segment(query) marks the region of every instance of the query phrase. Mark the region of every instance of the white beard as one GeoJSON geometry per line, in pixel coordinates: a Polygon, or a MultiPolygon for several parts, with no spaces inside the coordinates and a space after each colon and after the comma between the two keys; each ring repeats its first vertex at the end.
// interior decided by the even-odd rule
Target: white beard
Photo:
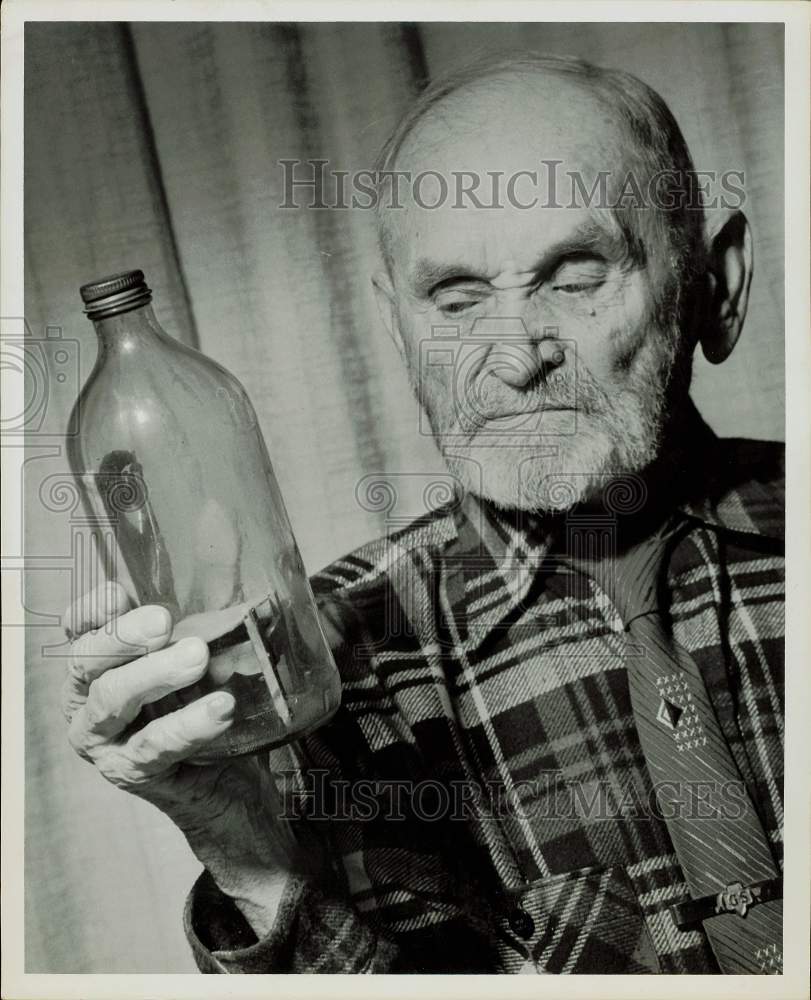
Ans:
{"type": "MultiPolygon", "coordinates": [[[[689,382],[689,364],[677,363],[678,330],[659,331],[644,344],[618,395],[610,397],[587,372],[580,370],[574,400],[580,408],[577,413],[543,413],[543,424],[529,424],[529,431],[521,434],[520,421],[494,431],[486,422],[464,428],[464,420],[453,415],[442,421],[450,430],[437,429],[437,416],[419,393],[447,466],[465,489],[503,508],[530,511],[562,511],[597,496],[610,481],[632,476],[638,489],[638,475],[658,457],[668,421],[675,415],[670,412],[673,385],[686,399],[689,382]],[[553,433],[558,420],[563,432],[553,433]]],[[[439,384],[432,386],[434,393],[441,391],[439,384]]]]}

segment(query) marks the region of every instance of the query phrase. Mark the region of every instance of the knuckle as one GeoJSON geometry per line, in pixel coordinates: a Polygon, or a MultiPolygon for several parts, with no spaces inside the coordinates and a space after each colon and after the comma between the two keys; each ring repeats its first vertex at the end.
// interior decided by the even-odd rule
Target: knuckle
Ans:
{"type": "Polygon", "coordinates": [[[115,671],[111,670],[100,675],[90,686],[90,697],[94,699],[101,707],[108,707],[112,705],[118,692],[118,684],[115,671]]]}
{"type": "Polygon", "coordinates": [[[91,728],[96,728],[106,723],[116,721],[121,713],[120,685],[112,671],[103,674],[91,684],[86,705],[86,714],[88,723],[91,728]]]}
{"type": "Polygon", "coordinates": [[[74,706],[74,688],[70,676],[66,676],[61,686],[59,704],[67,722],[71,722],[74,706]]]}
{"type": "Polygon", "coordinates": [[[84,629],[86,618],[85,609],[90,606],[92,599],[92,591],[83,594],[68,605],[63,613],[62,621],[64,625],[66,633],[70,636],[80,634],[84,629]]]}
{"type": "Polygon", "coordinates": [[[144,782],[145,776],[138,764],[119,751],[106,755],[98,764],[98,770],[108,782],[125,791],[132,791],[144,782]]]}
{"type": "Polygon", "coordinates": [[[108,608],[119,611],[128,605],[128,598],[124,587],[118,582],[111,582],[108,586],[107,594],[108,602],[108,608]]]}
{"type": "Polygon", "coordinates": [[[86,632],[90,626],[97,626],[105,622],[128,607],[129,601],[126,591],[119,582],[108,582],[84,593],[65,609],[63,620],[69,634],[78,635],[86,632]]]}
{"type": "Polygon", "coordinates": [[[176,726],[172,735],[173,749],[177,752],[181,752],[188,749],[195,744],[195,733],[187,715],[181,713],[176,721],[176,726]]]}
{"type": "Polygon", "coordinates": [[[131,737],[129,744],[130,753],[134,761],[142,765],[151,765],[159,763],[166,753],[166,749],[163,739],[148,725],[146,728],[138,731],[131,737]]]}
{"type": "Polygon", "coordinates": [[[189,722],[182,711],[137,731],[129,740],[128,751],[132,759],[147,775],[152,776],[174,765],[188,753],[194,745],[194,738],[189,722]]]}
{"type": "Polygon", "coordinates": [[[126,608],[128,601],[123,587],[118,582],[110,582],[98,588],[94,595],[97,609],[96,620],[98,624],[105,622],[118,615],[126,608]]]}
{"type": "Polygon", "coordinates": [[[90,761],[91,759],[86,742],[84,729],[79,726],[75,719],[68,728],[68,740],[69,744],[76,754],[85,760],[90,761]]]}
{"type": "Polygon", "coordinates": [[[76,637],[71,643],[68,665],[70,670],[79,682],[89,683],[90,677],[87,661],[93,657],[102,653],[103,638],[99,638],[101,629],[95,628],[87,631],[76,637]]]}
{"type": "Polygon", "coordinates": [[[89,678],[84,658],[76,644],[74,644],[68,666],[69,675],[80,685],[85,685],[89,684],[89,678]]]}
{"type": "Polygon", "coordinates": [[[60,705],[66,721],[69,725],[84,701],[77,692],[75,685],[68,676],[63,683],[60,698],[60,705]]]}

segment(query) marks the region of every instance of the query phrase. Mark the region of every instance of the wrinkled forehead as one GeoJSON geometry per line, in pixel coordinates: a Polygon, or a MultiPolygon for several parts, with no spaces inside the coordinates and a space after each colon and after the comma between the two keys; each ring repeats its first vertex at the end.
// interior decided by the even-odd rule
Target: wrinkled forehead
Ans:
{"type": "Polygon", "coordinates": [[[628,139],[620,122],[590,90],[567,81],[512,79],[508,81],[490,81],[444,99],[419,122],[399,151],[394,168],[400,173],[383,192],[380,215],[389,255],[397,271],[407,270],[417,256],[443,257],[460,249],[481,257],[514,257],[520,246],[561,240],[590,221],[615,229],[613,216],[599,195],[603,188],[609,196],[619,188],[628,170],[628,139]]]}
{"type": "Polygon", "coordinates": [[[412,291],[420,294],[450,274],[462,272],[491,280],[498,286],[500,276],[514,284],[522,276],[529,278],[555,255],[580,254],[596,251],[611,259],[625,258],[632,250],[612,211],[601,209],[536,207],[530,210],[507,208],[494,212],[476,209],[457,211],[411,211],[404,216],[397,230],[393,264],[398,280],[404,281],[412,291]]]}

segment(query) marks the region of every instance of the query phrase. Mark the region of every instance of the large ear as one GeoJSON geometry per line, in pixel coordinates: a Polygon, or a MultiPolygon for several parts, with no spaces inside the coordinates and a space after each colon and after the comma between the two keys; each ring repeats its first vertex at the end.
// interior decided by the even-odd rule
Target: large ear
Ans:
{"type": "Polygon", "coordinates": [[[699,337],[705,357],[713,364],[719,364],[727,358],[734,348],[742,329],[746,314],[753,271],[753,254],[751,230],[744,214],[737,210],[710,240],[708,250],[708,312],[699,330],[699,337]]]}
{"type": "Polygon", "coordinates": [[[377,305],[383,322],[401,357],[405,358],[404,344],[399,324],[395,300],[395,294],[391,278],[386,270],[379,270],[373,275],[372,280],[377,305]]]}

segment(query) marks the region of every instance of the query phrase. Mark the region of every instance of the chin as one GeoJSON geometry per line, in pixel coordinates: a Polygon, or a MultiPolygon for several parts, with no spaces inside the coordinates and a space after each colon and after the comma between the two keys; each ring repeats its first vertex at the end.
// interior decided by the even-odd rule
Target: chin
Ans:
{"type": "Polygon", "coordinates": [[[525,438],[493,446],[478,446],[474,443],[444,456],[450,471],[459,478],[467,490],[505,510],[564,512],[575,506],[598,498],[608,481],[639,473],[653,460],[656,450],[654,442],[638,447],[627,441],[620,447],[612,434],[598,431],[586,433],[580,432],[563,443],[530,445],[525,438]]]}

